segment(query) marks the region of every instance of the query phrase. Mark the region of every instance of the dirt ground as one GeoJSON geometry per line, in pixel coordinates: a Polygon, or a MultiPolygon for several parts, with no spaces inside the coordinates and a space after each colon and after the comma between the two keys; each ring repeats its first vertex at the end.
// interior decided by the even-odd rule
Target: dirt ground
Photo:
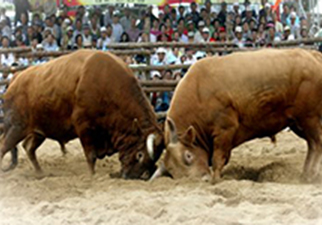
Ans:
{"type": "MultiPolygon", "coordinates": [[[[14,171],[4,174],[0,174],[0,225],[26,224],[79,224],[181,224],[190,225],[204,224],[227,225],[252,224],[256,225],[301,224],[322,224],[322,182],[311,184],[303,184],[299,180],[306,152],[306,143],[290,132],[285,131],[278,135],[276,145],[272,144],[269,139],[260,139],[249,142],[234,150],[229,164],[225,169],[223,182],[213,185],[189,179],[175,180],[168,178],[161,178],[152,182],[122,180],[109,176],[118,172],[120,168],[117,156],[99,161],[97,165],[97,173],[94,177],[90,178],[82,150],[78,140],[71,142],[67,145],[68,154],[64,157],[61,153],[58,143],[51,141],[45,142],[40,148],[37,153],[41,165],[46,175],[41,178],[36,176],[23,150],[19,147],[19,165],[14,171]]],[[[9,157],[4,160],[9,162],[9,157]]]]}

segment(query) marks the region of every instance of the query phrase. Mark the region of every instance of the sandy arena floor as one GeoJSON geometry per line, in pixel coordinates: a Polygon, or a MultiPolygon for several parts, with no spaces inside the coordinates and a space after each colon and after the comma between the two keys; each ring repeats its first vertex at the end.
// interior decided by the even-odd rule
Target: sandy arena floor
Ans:
{"type": "Polygon", "coordinates": [[[48,141],[40,147],[37,153],[41,165],[45,173],[45,177],[37,178],[23,150],[19,149],[20,154],[18,167],[12,172],[0,175],[0,224],[24,224],[51,224],[132,224],[174,224],[197,225],[201,224],[230,225],[248,224],[261,225],[283,224],[287,225],[322,224],[322,182],[314,184],[300,184],[299,179],[306,152],[306,143],[289,132],[283,132],[277,136],[277,145],[272,144],[269,139],[256,140],[243,145],[233,151],[232,158],[224,173],[224,182],[214,185],[186,179],[180,180],[173,180],[169,178],[161,178],[151,183],[140,181],[128,181],[109,177],[118,172],[120,167],[117,156],[99,161],[97,165],[97,173],[93,178],[89,176],[84,156],[78,140],[72,142],[67,145],[68,154],[64,158],[60,151],[58,143],[48,141]]]}

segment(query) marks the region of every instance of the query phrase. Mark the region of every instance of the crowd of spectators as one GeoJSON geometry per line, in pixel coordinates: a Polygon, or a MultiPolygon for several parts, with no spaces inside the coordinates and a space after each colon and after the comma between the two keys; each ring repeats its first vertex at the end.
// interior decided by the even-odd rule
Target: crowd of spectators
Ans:
{"type": "MultiPolygon", "coordinates": [[[[272,5],[266,0],[261,0],[261,7],[257,10],[249,1],[245,0],[244,4],[235,3],[229,5],[224,2],[216,6],[207,0],[203,6],[192,2],[189,7],[180,6],[172,9],[168,4],[156,14],[150,6],[138,13],[134,13],[131,9],[126,7],[119,9],[110,4],[105,12],[99,6],[88,9],[83,6],[78,6],[75,17],[71,18],[68,13],[68,7],[64,6],[58,11],[51,9],[46,13],[27,11],[31,8],[27,3],[23,10],[17,11],[13,22],[7,15],[4,8],[0,8],[0,35],[1,39],[0,48],[31,46],[32,51],[48,51],[71,50],[86,48],[92,49],[109,50],[110,43],[145,42],[181,42],[190,43],[221,42],[232,41],[238,48],[252,47],[271,46],[273,42],[305,38],[309,36],[307,20],[305,16],[297,15],[295,6],[291,1],[283,5],[281,14],[272,10],[272,5]]],[[[212,56],[212,52],[205,52],[187,48],[158,48],[153,56],[149,57],[151,65],[186,64],[190,64],[203,57],[212,56]]],[[[21,58],[17,58],[12,54],[2,54],[0,61],[1,66],[38,64],[48,61],[46,57],[39,57],[32,60],[21,58]]],[[[167,70],[161,72],[151,71],[151,79],[179,79],[186,72],[182,70],[173,71],[167,70]]],[[[148,58],[141,55],[123,57],[125,62],[131,65],[144,64],[148,58]]],[[[152,101],[158,110],[164,110],[164,102],[169,102],[171,97],[165,93],[162,97],[162,101],[157,102],[157,96],[152,101]]],[[[141,79],[145,78],[144,74],[136,74],[141,79]]]]}

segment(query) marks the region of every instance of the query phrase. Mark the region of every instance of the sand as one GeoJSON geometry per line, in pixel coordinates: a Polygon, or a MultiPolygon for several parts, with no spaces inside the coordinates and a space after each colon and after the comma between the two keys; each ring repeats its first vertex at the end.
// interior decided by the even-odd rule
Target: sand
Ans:
{"type": "MultiPolygon", "coordinates": [[[[306,143],[290,132],[284,131],[277,136],[277,145],[272,144],[269,139],[258,139],[247,143],[234,150],[229,164],[224,171],[224,180],[220,183],[213,185],[195,180],[184,179],[180,180],[173,180],[166,177],[158,179],[152,182],[125,180],[114,177],[120,168],[117,155],[99,161],[97,165],[97,174],[90,178],[82,149],[78,140],[70,142],[67,146],[68,154],[62,157],[58,143],[51,141],[46,141],[37,152],[40,163],[45,173],[44,177],[36,176],[22,148],[19,148],[19,165],[14,171],[4,174],[0,174],[0,225],[26,224],[79,224],[179,224],[192,225],[207,224],[230,225],[249,224],[264,225],[291,224],[322,224],[322,182],[317,182],[313,184],[303,184],[299,180],[306,152],[306,143]]],[[[4,160],[9,162],[9,157],[4,160]]]]}

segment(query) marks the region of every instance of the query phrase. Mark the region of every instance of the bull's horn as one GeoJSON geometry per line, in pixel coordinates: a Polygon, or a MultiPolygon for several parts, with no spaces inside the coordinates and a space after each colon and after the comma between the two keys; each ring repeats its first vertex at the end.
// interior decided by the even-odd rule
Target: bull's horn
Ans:
{"type": "Polygon", "coordinates": [[[167,171],[165,167],[163,162],[161,162],[160,166],[158,168],[155,172],[151,177],[149,180],[149,181],[153,181],[155,179],[164,175],[164,173],[165,175],[167,171]]]}
{"type": "Polygon", "coordinates": [[[155,134],[149,134],[147,138],[147,144],[146,142],[147,147],[147,151],[149,156],[153,161],[154,159],[154,150],[153,145],[154,147],[155,134]]]}

